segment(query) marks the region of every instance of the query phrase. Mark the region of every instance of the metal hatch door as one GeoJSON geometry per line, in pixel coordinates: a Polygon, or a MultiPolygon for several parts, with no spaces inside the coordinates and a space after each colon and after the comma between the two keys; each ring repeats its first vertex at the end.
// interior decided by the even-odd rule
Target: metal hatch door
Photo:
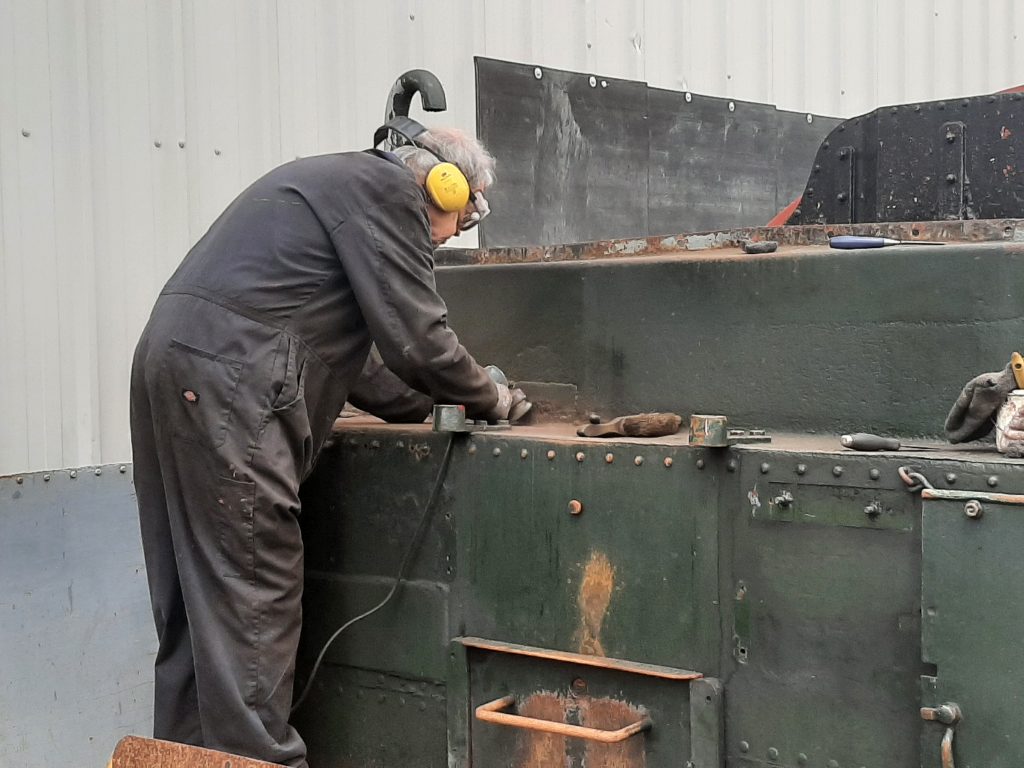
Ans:
{"type": "Polygon", "coordinates": [[[935,768],[954,763],[959,768],[1016,768],[1024,762],[1024,739],[1020,728],[1024,689],[1020,648],[1024,625],[1024,496],[925,489],[922,493],[922,659],[936,666],[935,677],[922,678],[922,767],[935,768]],[[938,712],[943,705],[956,705],[962,718],[949,729],[949,711],[938,712]],[[948,744],[945,763],[940,752],[944,736],[948,744]]]}

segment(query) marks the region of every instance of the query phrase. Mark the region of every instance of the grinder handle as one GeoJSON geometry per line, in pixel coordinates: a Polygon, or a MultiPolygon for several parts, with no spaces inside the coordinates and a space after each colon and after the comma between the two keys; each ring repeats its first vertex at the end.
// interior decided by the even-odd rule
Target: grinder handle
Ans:
{"type": "Polygon", "coordinates": [[[865,451],[895,451],[900,449],[900,442],[894,438],[890,438],[868,433],[853,433],[840,436],[841,445],[852,450],[865,451]]]}

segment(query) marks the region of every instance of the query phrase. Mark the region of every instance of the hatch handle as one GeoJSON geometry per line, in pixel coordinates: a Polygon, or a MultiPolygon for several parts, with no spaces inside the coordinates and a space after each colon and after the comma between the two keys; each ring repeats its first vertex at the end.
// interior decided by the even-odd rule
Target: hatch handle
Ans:
{"type": "Polygon", "coordinates": [[[922,707],[920,711],[921,717],[925,720],[938,722],[947,726],[941,742],[941,762],[942,768],[955,768],[953,753],[953,743],[955,728],[962,718],[960,707],[954,703],[947,703],[937,707],[922,707]]]}
{"type": "Polygon", "coordinates": [[[605,743],[618,743],[652,727],[652,720],[646,716],[635,722],[616,730],[606,730],[522,716],[503,711],[511,707],[515,702],[515,696],[508,695],[479,706],[475,711],[477,719],[491,723],[585,739],[605,743]]]}

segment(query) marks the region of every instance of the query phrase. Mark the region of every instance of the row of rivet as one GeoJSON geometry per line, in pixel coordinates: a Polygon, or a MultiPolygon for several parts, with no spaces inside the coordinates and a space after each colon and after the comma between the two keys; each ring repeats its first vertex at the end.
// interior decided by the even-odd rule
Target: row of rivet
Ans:
{"type": "MultiPolygon", "coordinates": [[[[73,469],[68,472],[68,476],[72,479],[77,479],[78,475],[78,470],[73,469]]],[[[42,478],[44,482],[50,482],[52,478],[52,473],[45,473],[42,478]]],[[[93,474],[96,476],[101,476],[103,472],[102,468],[98,467],[93,470],[93,474]]],[[[24,476],[16,476],[15,479],[16,484],[21,485],[24,483],[24,476]]],[[[122,474],[127,473],[127,465],[120,465],[117,470],[122,474]]]]}
{"type": "MultiPolygon", "coordinates": [[[[779,759],[780,753],[778,749],[774,747],[769,747],[766,752],[767,756],[770,760],[775,761],[779,759]]],[[[807,764],[809,758],[806,753],[800,752],[796,758],[797,763],[802,766],[807,764]]],[[[741,753],[746,753],[750,751],[750,744],[746,741],[740,741],[738,746],[741,753]]],[[[839,768],[839,762],[834,759],[830,759],[827,763],[827,768],[839,768]]]]}
{"type": "MultiPolygon", "coordinates": [[[[583,463],[587,457],[586,453],[580,451],[575,454],[575,460],[579,463],[583,463]]],[[[605,454],[604,459],[605,463],[610,464],[614,463],[615,459],[615,455],[609,452],[605,454]]],[[[664,457],[662,464],[667,468],[671,468],[675,461],[670,457],[664,457]]],[[[550,461],[557,459],[557,452],[553,450],[548,450],[545,457],[550,461]]],[[[640,455],[634,456],[633,463],[637,466],[641,466],[644,462],[644,457],[640,455]]],[[[496,447],[491,450],[494,457],[499,457],[503,454],[500,447],[496,447]]],[[[526,460],[529,456],[529,450],[524,448],[520,452],[520,458],[526,460]]],[[[471,443],[466,451],[471,454],[476,453],[476,446],[471,443]]]]}
{"type": "MultiPolygon", "coordinates": [[[[986,480],[988,487],[998,487],[999,479],[998,475],[989,475],[986,480]]],[[[944,475],[947,484],[954,485],[958,479],[957,473],[949,472],[944,475]]],[[[872,467],[869,471],[869,477],[873,480],[878,480],[882,477],[880,470],[872,467]]],[[[840,465],[835,465],[832,469],[832,475],[838,478],[844,474],[844,468],[840,465]]],[[[734,459],[730,459],[727,463],[727,471],[734,472],[738,467],[738,462],[734,459]]],[[[772,465],[764,461],[759,467],[761,474],[769,474],[772,465]]],[[[796,474],[803,475],[807,473],[807,466],[802,463],[796,465],[795,470],[796,474]]],[[[704,458],[698,458],[695,463],[698,470],[702,470],[707,466],[704,458]]]]}

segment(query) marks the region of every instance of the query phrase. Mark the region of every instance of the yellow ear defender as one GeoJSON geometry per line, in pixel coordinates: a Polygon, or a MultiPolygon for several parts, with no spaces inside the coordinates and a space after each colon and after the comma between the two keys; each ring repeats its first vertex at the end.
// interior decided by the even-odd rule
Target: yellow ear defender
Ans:
{"type": "Polygon", "coordinates": [[[436,151],[428,148],[417,142],[415,138],[427,130],[421,124],[407,117],[401,116],[394,118],[377,130],[374,136],[374,147],[385,140],[389,131],[397,134],[411,145],[424,150],[441,161],[429,171],[424,182],[425,189],[432,203],[441,210],[447,212],[457,212],[465,208],[469,201],[471,190],[467,177],[456,165],[448,161],[436,151]]]}

